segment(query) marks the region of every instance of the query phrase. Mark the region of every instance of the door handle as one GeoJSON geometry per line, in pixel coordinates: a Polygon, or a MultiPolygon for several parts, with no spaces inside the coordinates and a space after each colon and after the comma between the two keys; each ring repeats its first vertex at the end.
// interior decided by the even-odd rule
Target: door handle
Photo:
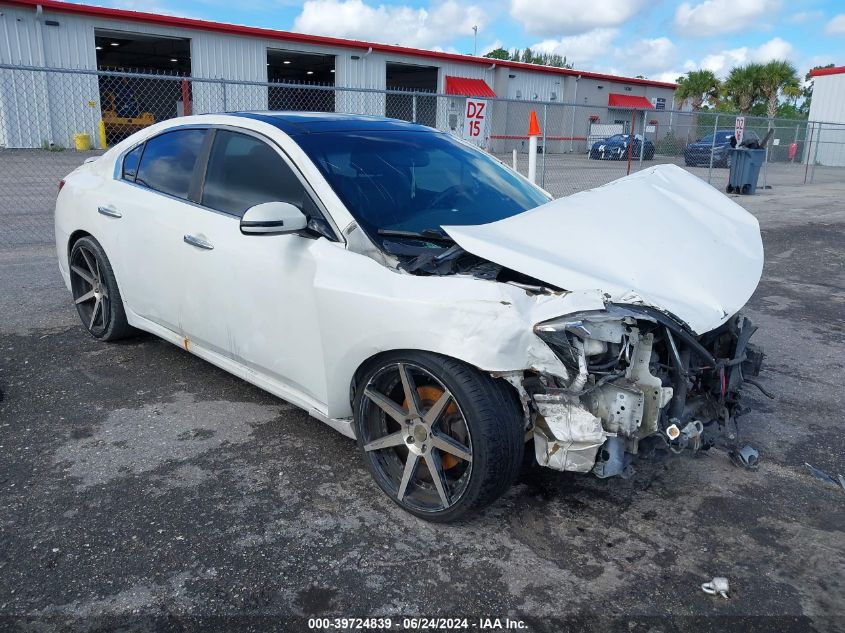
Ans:
{"type": "Polygon", "coordinates": [[[188,244],[202,249],[209,250],[213,250],[214,246],[208,241],[190,234],[186,234],[183,238],[183,241],[188,244]]]}
{"type": "Polygon", "coordinates": [[[97,211],[102,215],[115,218],[121,218],[122,214],[118,211],[114,209],[109,207],[99,206],[97,211]]]}

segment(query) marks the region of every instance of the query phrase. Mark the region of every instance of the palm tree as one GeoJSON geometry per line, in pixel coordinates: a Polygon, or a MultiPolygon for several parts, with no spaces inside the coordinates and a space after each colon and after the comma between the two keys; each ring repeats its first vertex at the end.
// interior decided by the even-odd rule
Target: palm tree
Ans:
{"type": "Polygon", "coordinates": [[[774,60],[764,65],[760,72],[760,91],[767,104],[767,115],[769,119],[769,127],[772,127],[772,122],[777,112],[779,95],[794,96],[800,93],[800,84],[798,74],[794,65],[785,60],[774,60]]]}
{"type": "Polygon", "coordinates": [[[747,114],[756,101],[762,96],[761,87],[763,65],[755,63],[750,63],[744,66],[733,67],[723,85],[723,91],[728,98],[737,108],[742,115],[747,114]]]}
{"type": "Polygon", "coordinates": [[[698,70],[696,71],[690,71],[684,76],[678,78],[677,83],[679,84],[675,96],[683,102],[688,100],[694,112],[699,111],[706,101],[717,101],[720,90],[720,82],[712,71],[706,70],[698,70]]]}

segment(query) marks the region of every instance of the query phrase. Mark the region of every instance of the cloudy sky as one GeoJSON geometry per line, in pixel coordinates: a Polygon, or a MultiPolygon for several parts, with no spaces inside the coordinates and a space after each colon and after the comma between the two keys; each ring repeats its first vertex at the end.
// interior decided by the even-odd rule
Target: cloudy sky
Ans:
{"type": "Polygon", "coordinates": [[[577,68],[671,81],[687,70],[707,67],[722,77],[733,65],[782,57],[793,61],[802,73],[817,64],[845,64],[845,0],[400,0],[308,0],[300,3],[287,0],[118,0],[103,3],[115,7],[166,13],[243,24],[464,53],[473,53],[473,26],[478,26],[478,50],[481,54],[498,46],[531,48],[564,54],[577,68]]]}

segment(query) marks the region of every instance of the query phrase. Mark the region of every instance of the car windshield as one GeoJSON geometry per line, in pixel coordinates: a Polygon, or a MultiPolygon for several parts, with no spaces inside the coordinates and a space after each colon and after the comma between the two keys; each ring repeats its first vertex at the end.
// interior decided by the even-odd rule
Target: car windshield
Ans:
{"type": "Polygon", "coordinates": [[[617,134],[612,136],[607,139],[606,138],[607,142],[624,142],[628,140],[628,135],[621,134],[617,134]]]}
{"type": "Polygon", "coordinates": [[[421,131],[351,131],[343,132],[302,134],[294,138],[314,162],[342,201],[367,233],[379,242],[392,234],[392,239],[422,234],[439,235],[443,225],[474,225],[488,223],[515,215],[550,201],[542,191],[530,185],[493,158],[442,133],[421,131]]]}

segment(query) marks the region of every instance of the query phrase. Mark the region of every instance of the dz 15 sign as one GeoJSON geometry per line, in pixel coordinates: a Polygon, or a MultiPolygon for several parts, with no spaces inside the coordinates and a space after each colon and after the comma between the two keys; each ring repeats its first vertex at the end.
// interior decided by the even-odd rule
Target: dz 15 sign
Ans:
{"type": "Polygon", "coordinates": [[[467,98],[465,107],[463,131],[462,138],[480,146],[484,144],[486,137],[486,124],[488,112],[486,100],[476,100],[467,98]]]}
{"type": "Polygon", "coordinates": [[[735,124],[735,136],[737,145],[741,144],[743,139],[745,122],[745,117],[737,117],[735,124]]]}

